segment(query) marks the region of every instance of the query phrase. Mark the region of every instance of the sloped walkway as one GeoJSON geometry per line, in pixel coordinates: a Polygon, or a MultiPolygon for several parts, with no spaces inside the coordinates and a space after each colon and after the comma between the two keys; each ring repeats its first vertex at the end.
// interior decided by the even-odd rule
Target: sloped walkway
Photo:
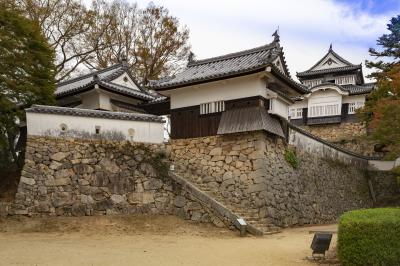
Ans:
{"type": "Polygon", "coordinates": [[[240,202],[236,203],[229,200],[223,196],[224,195],[209,183],[202,181],[207,180],[207,176],[200,176],[195,173],[197,171],[193,168],[191,172],[185,171],[179,171],[182,169],[177,165],[176,173],[186,179],[200,190],[208,195],[216,201],[220,203],[238,217],[244,219],[248,226],[248,231],[252,234],[256,235],[271,234],[275,233],[280,232],[281,228],[277,227],[270,222],[267,218],[260,218],[258,209],[240,205],[240,202]]]}

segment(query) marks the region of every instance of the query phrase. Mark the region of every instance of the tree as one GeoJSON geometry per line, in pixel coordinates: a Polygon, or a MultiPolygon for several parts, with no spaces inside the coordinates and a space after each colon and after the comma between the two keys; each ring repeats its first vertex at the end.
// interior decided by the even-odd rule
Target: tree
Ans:
{"type": "MultiPolygon", "coordinates": [[[[100,1],[95,1],[92,8],[98,17],[106,20],[113,19],[102,38],[102,42],[107,48],[103,50],[96,50],[96,56],[87,59],[85,62],[89,67],[96,68],[102,68],[118,62],[122,57],[126,57],[132,71],[142,84],[147,84],[149,80],[157,79],[163,76],[175,73],[182,65],[186,61],[190,47],[188,43],[189,35],[189,30],[185,27],[181,27],[177,18],[170,15],[168,10],[163,7],[151,4],[143,10],[137,8],[137,4],[130,4],[124,1],[117,0],[111,3],[100,1]]],[[[96,41],[93,37],[89,43],[92,48],[96,45],[96,41]]],[[[107,23],[103,21],[100,26],[107,23]]]]}
{"type": "Polygon", "coordinates": [[[55,72],[53,51],[42,34],[39,27],[20,13],[3,3],[0,6],[0,115],[0,172],[4,173],[6,169],[13,165],[22,166],[23,150],[23,145],[17,145],[20,134],[20,126],[25,121],[25,117],[23,109],[33,104],[46,104],[53,103],[53,98],[55,83],[54,77],[55,72]]]}
{"type": "Polygon", "coordinates": [[[372,132],[371,138],[379,144],[384,145],[389,152],[387,157],[392,159],[400,156],[400,15],[391,19],[390,24],[386,25],[390,33],[382,35],[377,42],[378,45],[383,47],[383,51],[378,51],[372,48],[369,50],[371,55],[380,58],[386,58],[386,61],[381,60],[377,62],[367,61],[367,66],[371,68],[375,68],[379,71],[374,72],[371,76],[377,79],[376,88],[369,97],[365,107],[361,111],[361,115],[367,123],[372,132]]]}
{"type": "Polygon", "coordinates": [[[383,34],[377,41],[377,45],[381,46],[384,48],[382,51],[378,51],[374,48],[370,48],[369,51],[370,55],[379,58],[385,57],[392,61],[386,61],[380,60],[376,62],[368,61],[366,63],[367,67],[372,68],[376,68],[382,72],[376,72],[372,74],[372,77],[376,77],[379,78],[381,74],[385,75],[385,73],[391,69],[395,65],[400,63],[400,15],[396,16],[398,17],[393,17],[387,25],[387,29],[389,30],[390,34],[383,34]]]}
{"type": "Polygon", "coordinates": [[[132,71],[142,83],[147,83],[149,79],[157,79],[161,76],[172,74],[178,69],[186,59],[189,48],[188,42],[189,32],[186,27],[181,27],[177,18],[170,15],[167,9],[151,4],[143,10],[138,8],[136,4],[130,4],[124,0],[115,0],[111,2],[103,0],[93,0],[91,8],[87,8],[78,0],[4,0],[14,2],[25,15],[39,25],[51,48],[55,51],[56,59],[56,82],[62,81],[83,70],[82,65],[94,69],[103,68],[118,62],[123,58],[127,58],[132,71]]]}
{"type": "MultiPolygon", "coordinates": [[[[105,68],[120,61],[124,57],[132,50],[135,40],[135,32],[137,27],[139,12],[136,4],[132,4],[122,1],[114,1],[110,3],[100,0],[92,2],[92,9],[98,19],[97,27],[101,27],[105,24],[109,24],[101,40],[105,45],[106,48],[102,50],[96,49],[95,55],[84,62],[89,68],[96,69],[105,68]]],[[[89,36],[88,43],[89,46],[94,47],[97,41],[95,36],[89,36]]]]}
{"type": "Polygon", "coordinates": [[[80,1],[74,0],[20,0],[19,6],[26,16],[33,21],[38,24],[49,43],[51,48],[55,51],[56,57],[56,77],[57,81],[62,81],[78,70],[82,63],[94,56],[95,51],[100,51],[106,48],[102,42],[102,36],[110,23],[102,19],[103,24],[97,23],[99,19],[96,13],[86,8],[80,1]],[[91,46],[87,45],[87,39],[91,39],[91,46]]]}

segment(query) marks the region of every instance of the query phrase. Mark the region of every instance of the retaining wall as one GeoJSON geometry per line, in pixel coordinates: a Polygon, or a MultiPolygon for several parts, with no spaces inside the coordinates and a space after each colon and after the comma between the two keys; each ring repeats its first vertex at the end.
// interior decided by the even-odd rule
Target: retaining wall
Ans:
{"type": "Polygon", "coordinates": [[[168,174],[168,165],[163,158],[164,145],[132,143],[125,141],[108,141],[39,137],[28,137],[25,164],[13,207],[8,209],[9,214],[20,214],[32,216],[58,215],[71,216],[118,214],[174,214],[185,219],[201,222],[211,222],[219,226],[232,226],[231,221],[218,212],[206,201],[193,193],[175,179],[171,179],[168,174]]]}
{"type": "Polygon", "coordinates": [[[258,212],[258,218],[266,220],[278,226],[284,226],[336,222],[338,217],[345,211],[373,206],[373,200],[370,193],[368,180],[373,179],[375,184],[380,184],[375,191],[376,198],[380,198],[388,184],[394,184],[394,177],[390,176],[386,178],[387,173],[376,172],[366,177],[367,162],[362,158],[355,157],[345,153],[338,155],[339,151],[327,150],[323,147],[320,154],[306,145],[297,145],[299,142],[292,142],[299,164],[295,169],[285,158],[288,147],[282,139],[273,137],[261,132],[246,133],[190,139],[171,140],[171,145],[167,147],[176,166],[176,171],[188,178],[196,180],[219,197],[232,204],[234,209],[251,209],[258,212]]]}

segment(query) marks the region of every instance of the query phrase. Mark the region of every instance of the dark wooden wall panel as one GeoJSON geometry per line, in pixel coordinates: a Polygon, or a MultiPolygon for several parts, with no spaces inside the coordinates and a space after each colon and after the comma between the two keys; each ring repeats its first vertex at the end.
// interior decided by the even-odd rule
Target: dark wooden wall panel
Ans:
{"type": "MultiPolygon", "coordinates": [[[[222,113],[216,113],[200,115],[200,106],[194,106],[176,109],[171,109],[171,137],[175,139],[184,138],[190,138],[217,135],[217,133],[222,113]]],[[[225,101],[225,110],[229,110],[239,108],[264,105],[268,110],[269,104],[268,100],[258,96],[256,97],[252,97],[234,100],[225,101]]]]}

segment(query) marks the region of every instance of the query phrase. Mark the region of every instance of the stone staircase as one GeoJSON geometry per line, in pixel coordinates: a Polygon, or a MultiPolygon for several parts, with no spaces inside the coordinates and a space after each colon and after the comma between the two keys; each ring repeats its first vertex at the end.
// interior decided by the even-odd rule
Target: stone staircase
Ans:
{"type": "Polygon", "coordinates": [[[237,203],[232,202],[222,196],[220,192],[214,188],[210,187],[207,183],[203,183],[202,179],[206,176],[201,177],[194,173],[182,172],[181,173],[178,169],[177,173],[197,187],[197,188],[211,197],[215,200],[221,203],[228,209],[237,216],[244,219],[248,226],[247,230],[254,235],[264,235],[278,233],[281,231],[281,228],[274,225],[266,218],[259,218],[259,210],[254,208],[248,208],[244,207],[237,203]]]}

